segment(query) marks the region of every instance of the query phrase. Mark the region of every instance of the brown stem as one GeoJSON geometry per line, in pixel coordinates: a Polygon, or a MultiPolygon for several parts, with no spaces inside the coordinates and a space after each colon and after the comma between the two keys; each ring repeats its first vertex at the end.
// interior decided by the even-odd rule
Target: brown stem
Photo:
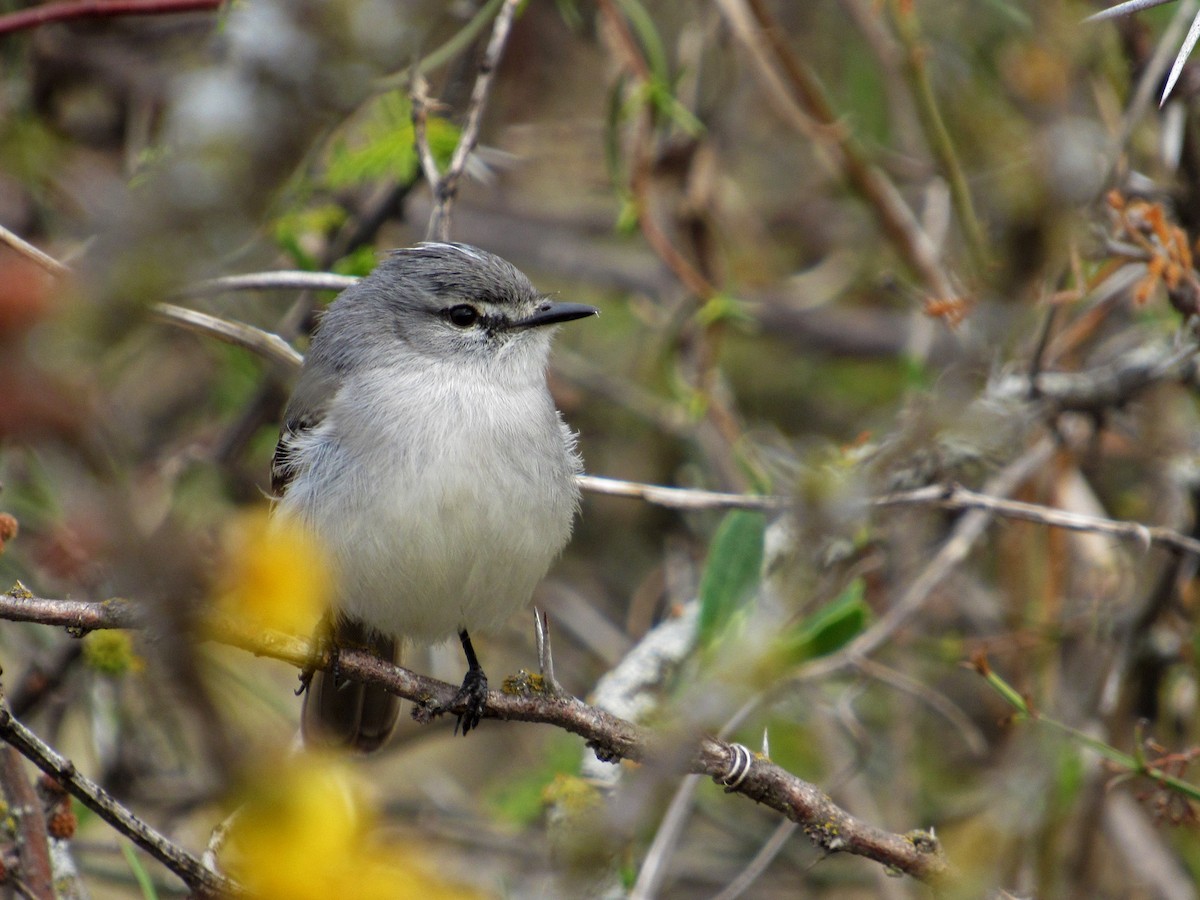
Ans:
{"type": "Polygon", "coordinates": [[[224,0],[68,0],[64,2],[50,3],[0,16],[0,35],[39,27],[50,23],[82,18],[98,18],[137,15],[157,15],[219,9],[224,0]]]}
{"type": "Polygon", "coordinates": [[[25,771],[21,754],[11,746],[4,746],[0,751],[0,781],[15,827],[20,880],[26,894],[38,900],[54,900],[55,896],[47,836],[47,829],[41,801],[25,771]]]}

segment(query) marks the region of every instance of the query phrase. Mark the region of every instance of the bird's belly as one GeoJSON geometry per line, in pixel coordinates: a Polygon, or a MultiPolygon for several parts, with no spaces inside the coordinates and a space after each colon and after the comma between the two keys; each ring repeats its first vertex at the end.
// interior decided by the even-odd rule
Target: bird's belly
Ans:
{"type": "Polygon", "coordinates": [[[501,479],[483,478],[476,471],[470,479],[437,479],[435,483],[386,476],[368,492],[369,500],[334,529],[320,528],[334,560],[338,582],[336,603],[342,611],[383,632],[425,644],[442,640],[462,629],[492,631],[529,601],[535,587],[568,538],[573,511],[501,479]]]}

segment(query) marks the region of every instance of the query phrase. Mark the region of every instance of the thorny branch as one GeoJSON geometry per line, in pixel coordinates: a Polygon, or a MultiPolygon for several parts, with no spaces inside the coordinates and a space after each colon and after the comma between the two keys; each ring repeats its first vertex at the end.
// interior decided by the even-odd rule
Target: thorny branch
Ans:
{"type": "MultiPolygon", "coordinates": [[[[802,780],[742,746],[709,737],[698,738],[685,764],[688,772],[711,777],[732,793],[739,793],[780,812],[800,825],[816,845],[829,852],[847,852],[863,856],[929,883],[943,883],[950,875],[949,866],[935,838],[926,832],[891,833],[865,823],[839,807],[816,786],[802,780]]],[[[543,695],[507,685],[502,690],[490,690],[484,715],[489,718],[550,724],[580,736],[604,759],[640,761],[655,757],[654,739],[647,730],[571,697],[543,695]]],[[[116,599],[101,603],[37,598],[18,591],[0,594],[0,618],[69,628],[76,632],[98,629],[142,627],[143,619],[134,602],[116,599]]],[[[346,677],[383,686],[426,711],[457,713],[461,709],[454,703],[457,687],[394,665],[360,650],[344,649],[338,654],[339,671],[346,677]]],[[[215,619],[205,629],[208,638],[302,668],[313,662],[311,645],[305,640],[242,625],[228,619],[215,619]]],[[[75,794],[79,777],[67,761],[54,754],[54,772],[75,794]]],[[[0,710],[0,735],[7,737],[16,721],[0,710]]],[[[318,662],[326,670],[332,663],[327,653],[318,662]]],[[[26,756],[28,747],[11,740],[26,756]]]]}

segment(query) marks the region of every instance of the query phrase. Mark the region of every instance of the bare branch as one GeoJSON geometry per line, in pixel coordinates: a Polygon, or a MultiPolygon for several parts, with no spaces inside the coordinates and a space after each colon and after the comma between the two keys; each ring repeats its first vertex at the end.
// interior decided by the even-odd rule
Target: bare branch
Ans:
{"type": "Polygon", "coordinates": [[[182,326],[186,329],[216,337],[228,343],[248,349],[286,369],[299,369],[304,357],[279,336],[246,324],[224,319],[201,312],[165,303],[157,303],[152,308],[153,314],[162,321],[182,326]]]}
{"type": "Polygon", "coordinates": [[[431,220],[436,211],[436,193],[442,177],[428,140],[428,132],[427,128],[428,112],[432,102],[428,94],[428,84],[419,72],[414,74],[413,82],[410,88],[410,103],[411,115],[414,131],[414,140],[420,164],[424,175],[435,194],[435,206],[431,214],[431,220]]]}
{"type": "MultiPolygon", "coordinates": [[[[277,335],[252,326],[166,303],[158,303],[151,307],[152,314],[163,321],[246,348],[286,369],[298,369],[303,361],[302,355],[277,335]]],[[[326,273],[288,272],[270,272],[213,279],[184,290],[183,294],[219,293],[228,290],[244,290],[265,288],[307,288],[340,290],[355,284],[357,279],[326,273]]],[[[69,268],[0,225],[0,240],[56,277],[66,277],[70,272],[69,268]]]]}
{"type": "Polygon", "coordinates": [[[471,94],[466,121],[446,172],[433,184],[434,204],[427,230],[427,238],[434,240],[445,240],[449,239],[451,209],[457,194],[458,184],[477,142],[482,119],[490,93],[494,74],[502,56],[520,0],[505,0],[496,18],[471,94]]]}
{"type": "MultiPolygon", "coordinates": [[[[737,792],[776,810],[801,825],[814,843],[829,852],[843,851],[863,856],[933,884],[950,877],[949,865],[935,840],[921,831],[904,835],[886,832],[851,816],[817,788],[740,746],[713,738],[700,738],[684,764],[688,772],[713,778],[730,792],[737,792]]],[[[644,760],[654,755],[650,734],[640,727],[571,697],[522,692],[508,683],[508,691],[489,691],[484,716],[489,718],[550,724],[582,737],[606,760],[644,760]]],[[[36,598],[20,592],[0,594],[0,618],[68,627],[77,630],[138,627],[141,619],[132,603],[116,600],[100,603],[36,598]]],[[[461,712],[454,701],[458,687],[405,669],[358,650],[342,649],[338,656],[339,672],[348,678],[384,686],[398,696],[414,701],[426,714],[461,712]]],[[[302,668],[313,663],[312,645],[304,639],[246,626],[228,619],[213,619],[203,633],[211,639],[302,668]]],[[[0,709],[0,735],[18,725],[5,708],[0,709]]],[[[68,762],[53,754],[54,766],[78,778],[68,762]]],[[[332,662],[327,652],[319,661],[319,668],[328,669],[332,662]]],[[[216,878],[195,859],[195,863],[207,878],[216,878]]]]}
{"type": "MultiPolygon", "coordinates": [[[[90,809],[181,878],[191,889],[206,897],[225,896],[243,896],[244,892],[235,882],[206,868],[200,860],[142,821],[97,784],[80,773],[71,762],[39,738],[12,715],[6,701],[0,699],[0,737],[45,772],[59,781],[63,787],[90,809]]],[[[116,614],[111,617],[118,622],[125,618],[124,614],[116,614]]],[[[99,609],[116,609],[107,605],[99,605],[99,609]]],[[[6,594],[5,599],[13,601],[14,595],[6,594]]],[[[90,618],[89,614],[79,613],[82,618],[90,618]]],[[[17,597],[16,603],[25,602],[17,597]]],[[[72,604],[83,607],[89,604],[72,604]]]]}
{"type": "Polygon", "coordinates": [[[82,18],[101,18],[134,15],[148,15],[171,14],[218,9],[224,0],[66,0],[66,2],[49,3],[0,16],[0,34],[6,34],[38,27],[50,23],[82,18]]]}
{"type": "Polygon", "coordinates": [[[945,484],[889,494],[873,499],[871,504],[878,507],[915,505],[954,510],[984,510],[1001,517],[1023,520],[1066,530],[1104,534],[1125,540],[1131,540],[1145,547],[1156,544],[1176,551],[1200,556],[1200,541],[1170,528],[1146,525],[1138,522],[1117,520],[1060,510],[1042,505],[1005,499],[974,491],[957,484],[945,484]]]}
{"type": "MultiPolygon", "coordinates": [[[[836,653],[821,658],[805,666],[800,676],[806,680],[822,677],[854,663],[877,649],[915,615],[935,588],[964,561],[971,549],[983,534],[993,514],[988,509],[973,509],[959,520],[954,530],[928,564],[888,610],[870,627],[861,633],[836,653]]],[[[989,481],[984,493],[1003,495],[1013,492],[1049,459],[1056,446],[1052,439],[1045,436],[989,481]]]]}
{"type": "Polygon", "coordinates": [[[693,489],[661,486],[597,476],[582,475],[577,477],[577,482],[583,490],[593,493],[637,499],[666,508],[685,510],[720,509],[744,509],[761,510],[784,509],[793,502],[786,497],[739,494],[693,489]]]}
{"type": "Polygon", "coordinates": [[[0,241],[48,272],[56,277],[64,277],[70,272],[67,267],[0,224],[0,241]]]}
{"type": "Polygon", "coordinates": [[[1096,412],[1120,407],[1151,386],[1168,381],[1193,381],[1197,376],[1197,345],[1190,341],[1181,347],[1170,344],[1145,345],[1129,352],[1110,364],[1081,372],[1040,372],[1031,377],[1023,374],[1006,376],[989,389],[989,394],[999,400],[1045,399],[1059,411],[1096,412]]]}
{"type": "Polygon", "coordinates": [[[744,894],[767,869],[792,836],[798,825],[792,821],[784,821],[779,823],[775,831],[754,857],[736,878],[725,887],[713,900],[734,900],[744,894]]]}
{"type": "Polygon", "coordinates": [[[279,270],[220,277],[199,282],[181,289],[177,297],[194,297],[211,295],[234,291],[282,290],[326,290],[341,291],[356,284],[360,278],[325,272],[279,270]]]}
{"type": "Polygon", "coordinates": [[[901,254],[909,268],[921,279],[936,298],[949,300],[958,294],[939,261],[937,249],[896,187],[879,168],[869,163],[843,122],[833,109],[819,83],[787,46],[761,4],[748,5],[747,0],[718,0],[718,4],[732,31],[753,65],[755,76],[790,124],[815,143],[832,166],[871,208],[883,232],[901,254]]]}

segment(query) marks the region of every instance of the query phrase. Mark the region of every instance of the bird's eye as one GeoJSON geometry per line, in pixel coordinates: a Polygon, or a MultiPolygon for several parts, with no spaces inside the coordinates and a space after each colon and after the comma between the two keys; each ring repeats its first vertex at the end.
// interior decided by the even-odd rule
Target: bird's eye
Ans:
{"type": "Polygon", "coordinates": [[[449,308],[445,312],[445,316],[451,324],[461,328],[467,328],[474,324],[479,320],[480,316],[479,312],[473,307],[467,304],[460,304],[449,308]]]}

